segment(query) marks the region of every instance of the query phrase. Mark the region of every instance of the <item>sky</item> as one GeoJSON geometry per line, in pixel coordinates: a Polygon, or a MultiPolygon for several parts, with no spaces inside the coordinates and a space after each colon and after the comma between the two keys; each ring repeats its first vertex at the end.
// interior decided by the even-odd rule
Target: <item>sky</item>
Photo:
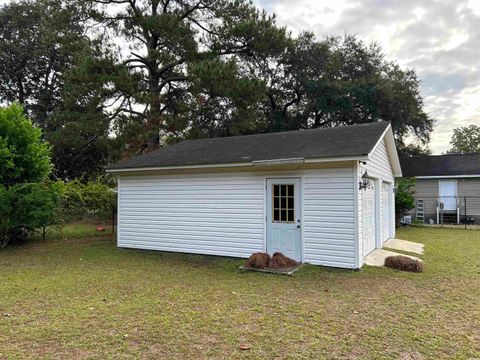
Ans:
{"type": "Polygon", "coordinates": [[[436,122],[430,145],[433,154],[443,153],[450,148],[449,142],[454,128],[474,124],[480,125],[480,0],[315,0],[255,0],[256,5],[270,13],[275,13],[279,24],[286,26],[295,34],[305,30],[313,32],[319,37],[330,35],[356,34],[367,42],[374,41],[381,45],[388,59],[397,61],[402,67],[413,68],[422,82],[422,93],[425,103],[425,109],[436,122]]]}
{"type": "MultiPolygon", "coordinates": [[[[374,41],[381,45],[388,59],[397,61],[401,66],[415,69],[419,78],[422,82],[422,93],[425,103],[425,109],[436,122],[430,145],[433,154],[439,154],[447,151],[450,147],[449,142],[454,128],[474,124],[480,125],[480,0],[310,0],[253,0],[256,5],[270,13],[275,13],[279,24],[288,27],[295,35],[304,30],[314,32],[319,38],[328,35],[356,34],[367,42],[374,41]]],[[[0,0],[0,5],[10,1],[0,0]]]]}

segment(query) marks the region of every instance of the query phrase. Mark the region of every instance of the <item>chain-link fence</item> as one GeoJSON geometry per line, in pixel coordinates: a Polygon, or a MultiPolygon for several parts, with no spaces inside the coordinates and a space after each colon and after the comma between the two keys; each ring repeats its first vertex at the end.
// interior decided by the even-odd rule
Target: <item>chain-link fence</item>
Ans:
{"type": "Polygon", "coordinates": [[[444,196],[440,197],[415,197],[415,207],[408,212],[404,219],[404,223],[413,223],[430,225],[435,226],[445,226],[462,227],[466,229],[470,228],[480,229],[480,196],[444,196]]]}

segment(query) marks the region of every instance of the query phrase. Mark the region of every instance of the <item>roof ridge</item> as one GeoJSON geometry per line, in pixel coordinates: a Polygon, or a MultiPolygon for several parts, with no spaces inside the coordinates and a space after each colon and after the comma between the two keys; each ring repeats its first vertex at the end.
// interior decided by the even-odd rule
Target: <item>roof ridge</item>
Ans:
{"type": "Polygon", "coordinates": [[[358,127],[375,126],[380,124],[385,125],[386,129],[391,122],[389,121],[374,121],[376,122],[362,123],[358,124],[342,125],[327,127],[321,127],[302,129],[279,131],[250,134],[243,134],[228,136],[221,136],[202,138],[190,139],[186,139],[179,142],[177,144],[182,142],[189,141],[205,140],[218,139],[228,139],[240,137],[247,137],[273,135],[287,134],[303,132],[318,131],[327,131],[335,129],[342,129],[347,128],[358,127]]]}

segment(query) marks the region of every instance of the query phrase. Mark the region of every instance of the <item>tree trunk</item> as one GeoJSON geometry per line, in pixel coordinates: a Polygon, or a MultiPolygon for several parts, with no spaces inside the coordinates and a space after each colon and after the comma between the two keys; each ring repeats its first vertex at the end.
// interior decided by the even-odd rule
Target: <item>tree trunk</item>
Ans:
{"type": "Polygon", "coordinates": [[[9,243],[9,239],[8,235],[5,235],[1,237],[1,240],[0,247],[3,249],[7,247],[9,243]]]}
{"type": "Polygon", "coordinates": [[[395,212],[395,227],[398,228],[401,226],[401,218],[403,215],[401,213],[395,212]]]}

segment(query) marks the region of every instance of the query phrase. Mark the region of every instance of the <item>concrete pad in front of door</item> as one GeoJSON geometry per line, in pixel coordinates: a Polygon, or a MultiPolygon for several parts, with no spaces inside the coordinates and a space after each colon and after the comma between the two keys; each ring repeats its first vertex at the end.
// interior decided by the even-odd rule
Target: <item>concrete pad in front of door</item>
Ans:
{"type": "Polygon", "coordinates": [[[392,249],[397,250],[409,252],[419,254],[424,254],[424,244],[408,241],[397,239],[390,239],[386,241],[385,241],[383,245],[383,247],[392,249]]]}
{"type": "Polygon", "coordinates": [[[402,254],[382,249],[376,249],[373,251],[365,257],[365,264],[369,266],[372,266],[383,267],[385,262],[385,259],[390,256],[396,256],[400,255],[408,257],[417,260],[422,261],[422,260],[416,257],[409,255],[402,254]]]}

